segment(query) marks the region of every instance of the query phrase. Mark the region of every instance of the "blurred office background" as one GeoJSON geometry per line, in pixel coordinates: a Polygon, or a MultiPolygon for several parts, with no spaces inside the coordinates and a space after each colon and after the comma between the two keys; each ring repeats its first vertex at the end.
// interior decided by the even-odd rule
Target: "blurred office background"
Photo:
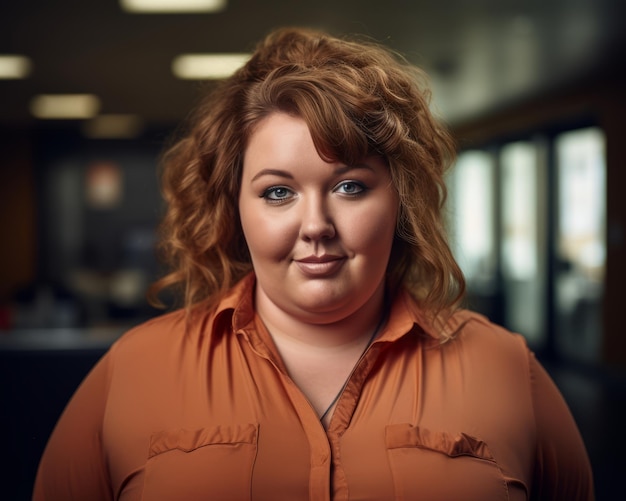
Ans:
{"type": "Polygon", "coordinates": [[[160,153],[201,96],[220,76],[189,64],[210,54],[232,55],[236,65],[271,28],[288,25],[309,26],[340,35],[358,33],[390,46],[430,73],[434,95],[433,108],[450,126],[459,142],[459,159],[449,177],[448,221],[452,246],[468,278],[468,306],[523,334],[562,390],[584,435],[596,475],[598,499],[611,499],[626,465],[621,453],[626,443],[621,428],[626,417],[626,341],[622,327],[625,269],[626,182],[624,169],[626,100],[624,6],[623,0],[319,0],[315,3],[296,0],[177,0],[173,5],[203,8],[217,3],[215,11],[133,12],[131,0],[26,0],[0,4],[0,365],[0,421],[7,436],[3,444],[2,499],[28,499],[37,462],[51,428],[77,384],[113,340],[130,327],[159,313],[145,302],[145,287],[161,272],[155,255],[156,227],[163,210],[157,172],[160,153]]]}

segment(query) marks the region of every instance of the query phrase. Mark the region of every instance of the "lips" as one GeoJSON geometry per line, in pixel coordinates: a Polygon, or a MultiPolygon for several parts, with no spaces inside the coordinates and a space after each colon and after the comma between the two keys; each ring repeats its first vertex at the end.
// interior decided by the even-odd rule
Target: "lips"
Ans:
{"type": "Polygon", "coordinates": [[[305,275],[318,278],[321,277],[330,276],[337,272],[343,265],[345,261],[345,258],[341,256],[331,255],[326,255],[316,256],[312,255],[304,258],[295,260],[295,262],[298,267],[305,275]]]}

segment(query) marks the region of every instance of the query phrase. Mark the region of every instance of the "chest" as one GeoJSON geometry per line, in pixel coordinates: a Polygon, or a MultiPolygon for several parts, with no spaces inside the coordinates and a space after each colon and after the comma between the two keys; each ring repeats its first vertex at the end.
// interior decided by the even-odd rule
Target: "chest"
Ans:
{"type": "Polygon", "coordinates": [[[283,357],[285,372],[306,398],[324,424],[328,426],[333,411],[338,401],[362,355],[362,350],[356,351],[338,354],[334,353],[329,356],[321,354],[314,356],[302,356],[302,354],[293,354],[283,357]]]}
{"type": "Polygon", "coordinates": [[[105,446],[120,499],[198,499],[202,498],[253,499],[525,499],[516,486],[528,481],[523,467],[517,467],[520,458],[534,447],[519,395],[510,395],[497,384],[486,387],[487,380],[465,380],[463,390],[448,384],[442,370],[423,357],[387,352],[382,360],[374,351],[359,364],[339,400],[328,431],[323,428],[309,398],[293,380],[268,360],[263,360],[250,351],[228,357],[222,354],[212,360],[200,361],[196,371],[186,371],[177,381],[160,382],[161,374],[169,372],[157,367],[147,380],[161,389],[157,392],[131,386],[121,378],[111,386],[111,406],[105,424],[105,446]],[[503,470],[520,483],[505,481],[503,470]]]}

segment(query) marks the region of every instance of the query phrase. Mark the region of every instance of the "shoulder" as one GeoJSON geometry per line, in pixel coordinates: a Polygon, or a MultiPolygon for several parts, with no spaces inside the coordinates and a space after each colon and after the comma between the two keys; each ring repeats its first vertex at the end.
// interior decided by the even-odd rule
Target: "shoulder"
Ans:
{"type": "MultiPolygon", "coordinates": [[[[429,350],[430,367],[444,375],[449,393],[457,396],[458,401],[463,403],[462,409],[473,413],[487,427],[500,430],[503,423],[509,423],[510,430],[494,435],[496,441],[502,440],[504,436],[511,437],[514,429],[517,439],[534,441],[533,393],[530,361],[532,357],[531,352],[523,336],[512,332],[492,322],[482,315],[470,311],[462,310],[455,313],[446,323],[452,337],[429,350]]],[[[489,437],[491,432],[483,431],[489,437]]]]}
{"type": "Polygon", "coordinates": [[[255,277],[251,274],[245,277],[224,295],[218,304],[212,307],[200,303],[191,310],[179,309],[152,319],[133,328],[121,336],[111,348],[112,356],[118,358],[124,355],[152,355],[158,358],[160,354],[172,358],[182,351],[196,354],[200,347],[206,348],[214,341],[220,339],[221,335],[232,330],[235,317],[238,323],[245,323],[246,319],[253,318],[252,293],[255,277]]]}
{"type": "Polygon", "coordinates": [[[427,344],[431,346],[447,347],[451,346],[464,348],[475,347],[479,349],[486,346],[496,349],[510,349],[514,351],[527,351],[525,338],[519,334],[514,333],[491,321],[485,316],[471,310],[459,308],[451,312],[443,312],[435,316],[431,315],[427,310],[423,309],[418,301],[407,291],[403,291],[395,297],[391,307],[389,323],[394,330],[400,332],[407,332],[417,327],[417,331],[423,333],[428,340],[427,344]]]}
{"type": "Polygon", "coordinates": [[[486,317],[478,313],[468,310],[457,310],[445,323],[443,329],[450,340],[444,343],[458,344],[466,347],[474,347],[481,349],[521,352],[526,356],[528,349],[525,338],[520,334],[512,332],[500,325],[493,323],[486,317]]]}
{"type": "Polygon", "coordinates": [[[184,310],[176,310],[176,311],[156,317],[134,327],[125,333],[115,342],[113,346],[116,351],[122,351],[139,347],[146,348],[152,345],[159,345],[172,340],[176,337],[184,335],[187,328],[186,324],[187,322],[184,310]]]}
{"type": "Polygon", "coordinates": [[[430,317],[413,297],[405,293],[396,298],[392,306],[390,323],[396,332],[412,332],[421,334],[421,346],[425,348],[425,353],[435,365],[443,364],[449,367],[455,366],[459,368],[472,369],[468,373],[490,377],[497,373],[528,382],[530,378],[529,360],[531,353],[524,337],[490,321],[487,317],[468,309],[458,309],[444,316],[430,317]]]}
{"type": "Polygon", "coordinates": [[[176,311],[159,316],[134,327],[122,335],[111,347],[110,356],[118,362],[125,360],[131,364],[146,363],[149,358],[156,364],[167,358],[173,359],[178,357],[185,352],[192,352],[203,346],[210,344],[216,325],[216,320],[222,315],[209,311],[200,311],[193,315],[189,315],[185,310],[176,310],[176,311]]]}
{"type": "Polygon", "coordinates": [[[467,369],[471,368],[471,373],[488,379],[496,375],[511,380],[515,380],[522,386],[518,389],[528,390],[531,375],[530,370],[530,364],[531,352],[524,337],[490,321],[487,317],[468,310],[459,310],[448,319],[443,327],[448,340],[439,344],[441,356],[449,360],[453,360],[467,369]]]}

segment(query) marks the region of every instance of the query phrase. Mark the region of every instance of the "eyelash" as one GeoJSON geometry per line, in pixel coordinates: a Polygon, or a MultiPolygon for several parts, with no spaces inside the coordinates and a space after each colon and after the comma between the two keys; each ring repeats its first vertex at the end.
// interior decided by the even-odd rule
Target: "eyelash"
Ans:
{"type": "Polygon", "coordinates": [[[342,194],[351,197],[357,197],[363,194],[368,189],[363,183],[356,181],[350,180],[346,180],[348,181],[343,181],[336,185],[333,191],[337,191],[341,187],[347,185],[351,185],[357,187],[358,191],[355,193],[344,193],[342,194]]]}
{"type": "MultiPolygon", "coordinates": [[[[274,204],[281,204],[291,199],[290,194],[293,195],[293,191],[287,187],[281,186],[272,186],[263,191],[261,198],[265,199],[267,203],[274,204]],[[277,198],[271,197],[279,190],[285,190],[285,196],[277,198]]],[[[357,181],[347,180],[339,183],[333,188],[333,192],[338,192],[341,187],[345,188],[347,185],[356,187],[358,191],[351,193],[340,193],[344,196],[354,198],[361,196],[367,191],[367,187],[362,183],[357,181]]]]}
{"type": "Polygon", "coordinates": [[[283,186],[273,186],[268,188],[262,193],[261,198],[264,198],[268,203],[277,204],[283,203],[290,198],[287,196],[294,193],[290,189],[283,186]],[[279,190],[283,190],[286,192],[286,196],[282,198],[272,198],[269,196],[279,190]]]}

